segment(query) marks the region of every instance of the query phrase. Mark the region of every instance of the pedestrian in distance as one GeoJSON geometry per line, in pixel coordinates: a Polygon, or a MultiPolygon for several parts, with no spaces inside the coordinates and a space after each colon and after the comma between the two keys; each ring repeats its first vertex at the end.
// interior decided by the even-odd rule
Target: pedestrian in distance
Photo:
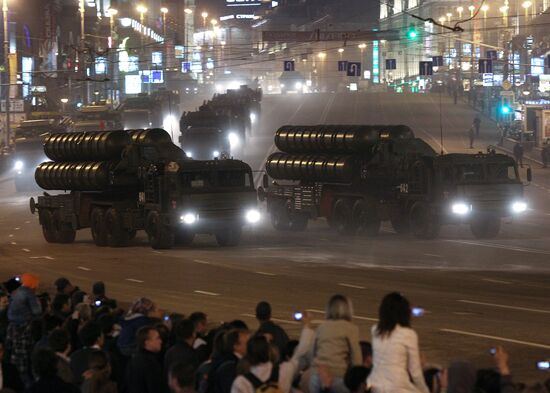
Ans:
{"type": "Polygon", "coordinates": [[[480,132],[481,119],[479,115],[476,115],[473,121],[474,126],[475,128],[476,136],[479,136],[480,132]]]}
{"type": "Polygon", "coordinates": [[[373,352],[373,368],[368,378],[368,384],[371,388],[373,393],[388,393],[392,392],[409,393],[430,393],[426,385],[421,365],[417,334],[411,327],[411,306],[407,299],[399,293],[393,292],[384,297],[379,308],[379,322],[371,328],[373,352]]]}
{"type": "Polygon", "coordinates": [[[543,164],[543,168],[547,168],[548,164],[550,161],[550,141],[547,139],[546,139],[541,150],[541,159],[543,164]]]}
{"type": "Polygon", "coordinates": [[[472,149],[474,148],[473,143],[474,145],[475,133],[474,125],[472,125],[469,130],[468,133],[469,141],[469,145],[470,149],[472,149]]]}
{"type": "Polygon", "coordinates": [[[519,142],[517,142],[514,147],[513,152],[516,162],[518,162],[521,167],[523,168],[523,158],[524,150],[522,144],[519,142]]]}

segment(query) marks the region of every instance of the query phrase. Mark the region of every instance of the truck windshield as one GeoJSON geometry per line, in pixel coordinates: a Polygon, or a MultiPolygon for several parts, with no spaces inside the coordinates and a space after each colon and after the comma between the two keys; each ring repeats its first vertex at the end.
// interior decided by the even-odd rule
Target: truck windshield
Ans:
{"type": "Polygon", "coordinates": [[[518,182],[518,174],[514,165],[509,163],[490,163],[484,164],[478,163],[480,164],[465,164],[454,166],[455,180],[459,183],[471,183],[482,182],[487,183],[518,182]]]}
{"type": "Polygon", "coordinates": [[[182,182],[184,187],[198,190],[210,188],[250,188],[253,184],[252,178],[250,173],[238,170],[220,170],[216,171],[183,172],[181,175],[182,182]]]}
{"type": "Polygon", "coordinates": [[[515,166],[510,164],[488,164],[488,171],[489,181],[495,181],[500,182],[505,181],[514,182],[518,180],[518,175],[515,166]]]}
{"type": "Polygon", "coordinates": [[[483,165],[479,164],[465,164],[461,165],[457,165],[455,168],[455,179],[459,182],[474,182],[483,181],[485,178],[484,170],[483,169],[483,165]]]}

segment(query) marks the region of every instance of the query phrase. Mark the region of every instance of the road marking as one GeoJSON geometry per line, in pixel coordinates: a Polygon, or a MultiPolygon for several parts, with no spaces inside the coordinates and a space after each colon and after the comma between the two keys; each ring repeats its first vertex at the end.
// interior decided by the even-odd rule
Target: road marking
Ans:
{"type": "Polygon", "coordinates": [[[86,267],[80,266],[79,266],[76,268],[84,271],[91,271],[91,269],[86,267]]]}
{"type": "Polygon", "coordinates": [[[485,306],[501,308],[510,309],[533,312],[546,314],[550,314],[550,310],[546,310],[530,308],[521,307],[517,306],[513,306],[498,304],[482,302],[466,300],[458,300],[458,302],[470,304],[481,305],[485,306]]]}
{"type": "Polygon", "coordinates": [[[196,259],[193,261],[200,264],[204,264],[208,265],[212,264],[210,262],[198,259],[196,259]]]}
{"type": "Polygon", "coordinates": [[[30,221],[25,221],[25,224],[30,224],[30,221]]]}
{"type": "Polygon", "coordinates": [[[481,280],[483,281],[492,282],[492,283],[505,284],[511,284],[511,282],[501,280],[491,279],[490,279],[485,278],[481,280]]]}
{"type": "Polygon", "coordinates": [[[424,255],[426,256],[439,258],[443,258],[443,256],[442,255],[434,254],[425,253],[424,255]]]}
{"type": "Polygon", "coordinates": [[[546,349],[550,349],[550,345],[536,343],[507,338],[502,337],[483,334],[458,330],[444,328],[439,331],[450,333],[453,333],[463,335],[484,338],[513,343],[533,347],[546,349]]]}
{"type": "Polygon", "coordinates": [[[127,278],[126,281],[138,283],[143,283],[144,281],[131,278],[127,278]]]}
{"type": "MultiPolygon", "coordinates": [[[[288,320],[276,318],[271,318],[273,321],[286,324],[299,325],[301,322],[296,321],[292,320],[288,320]]],[[[241,314],[241,316],[257,319],[256,318],[256,316],[252,314],[246,313],[241,314]]]]}
{"type": "Polygon", "coordinates": [[[20,227],[15,227],[14,230],[20,230],[20,227]]]}
{"type": "Polygon", "coordinates": [[[151,252],[158,254],[163,254],[163,252],[155,250],[154,250],[151,252]]]}
{"type": "Polygon", "coordinates": [[[9,234],[8,237],[12,238],[15,236],[13,234],[9,234]]]}
{"type": "Polygon", "coordinates": [[[373,268],[377,268],[387,270],[396,271],[398,271],[402,272],[406,270],[404,269],[397,268],[393,267],[379,266],[373,266],[373,268]]]}
{"type": "Polygon", "coordinates": [[[10,244],[13,245],[17,245],[17,243],[12,241],[10,244]]]}
{"type": "Polygon", "coordinates": [[[448,242],[478,246],[485,247],[494,248],[520,252],[531,253],[546,255],[550,255],[550,251],[535,249],[526,248],[520,247],[515,247],[498,244],[478,242],[474,241],[452,240],[444,240],[448,242]]]}
{"type": "Polygon", "coordinates": [[[276,274],[267,272],[259,271],[254,272],[261,275],[270,276],[276,276],[276,274]]]}
{"type": "Polygon", "coordinates": [[[22,251],[26,252],[30,252],[30,250],[26,248],[22,248],[22,251]]]}
{"type": "MultiPolygon", "coordinates": [[[[353,319],[364,320],[368,321],[372,321],[376,322],[379,320],[375,318],[361,316],[355,315],[353,315],[353,319]]],[[[320,310],[316,309],[306,309],[306,311],[313,313],[320,313],[325,314],[325,311],[320,310]]]]}
{"type": "Polygon", "coordinates": [[[344,287],[352,288],[357,289],[365,289],[365,287],[357,285],[344,283],[338,283],[337,285],[344,287]]]}
{"type": "Polygon", "coordinates": [[[54,260],[55,258],[48,256],[33,256],[28,258],[33,259],[41,259],[54,260]]]}
{"type": "Polygon", "coordinates": [[[220,294],[212,292],[199,290],[194,290],[194,293],[206,295],[211,296],[220,296],[220,294]]]}

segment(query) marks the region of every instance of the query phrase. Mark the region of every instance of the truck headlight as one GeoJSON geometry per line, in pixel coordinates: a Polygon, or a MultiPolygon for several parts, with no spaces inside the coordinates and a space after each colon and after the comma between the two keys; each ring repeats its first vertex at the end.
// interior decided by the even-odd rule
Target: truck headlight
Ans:
{"type": "Polygon", "coordinates": [[[295,84],[295,88],[296,90],[300,90],[302,87],[302,83],[300,82],[296,82],[295,84]]]}
{"type": "Polygon", "coordinates": [[[250,120],[252,124],[254,124],[256,120],[256,114],[254,113],[250,113],[250,120]]]}
{"type": "Polygon", "coordinates": [[[186,155],[188,158],[192,158],[193,157],[193,153],[189,151],[187,153],[186,151],[186,155]]]}
{"type": "Polygon", "coordinates": [[[212,154],[214,158],[219,158],[220,154],[219,151],[216,150],[215,152],[214,150],[212,154]]]}
{"type": "Polygon", "coordinates": [[[471,206],[463,202],[457,202],[452,204],[451,209],[453,213],[454,214],[463,216],[464,215],[468,214],[471,210],[471,206]]]}
{"type": "Polygon", "coordinates": [[[235,147],[239,145],[240,141],[240,139],[236,132],[229,132],[228,137],[229,142],[231,147],[235,147]]]}
{"type": "Polygon", "coordinates": [[[246,221],[251,224],[254,224],[259,222],[261,218],[261,213],[256,209],[251,209],[247,211],[245,215],[246,221]]]}
{"type": "Polygon", "coordinates": [[[194,213],[189,212],[187,213],[186,213],[181,216],[180,217],[181,222],[187,225],[191,225],[195,224],[198,220],[198,215],[194,213]]]}
{"type": "Polygon", "coordinates": [[[16,160],[14,164],[14,170],[17,171],[21,171],[24,167],[24,162],[21,160],[16,160]]]}
{"type": "Polygon", "coordinates": [[[527,203],[523,201],[516,201],[512,203],[511,208],[512,212],[517,214],[525,212],[527,209],[527,203]]]}

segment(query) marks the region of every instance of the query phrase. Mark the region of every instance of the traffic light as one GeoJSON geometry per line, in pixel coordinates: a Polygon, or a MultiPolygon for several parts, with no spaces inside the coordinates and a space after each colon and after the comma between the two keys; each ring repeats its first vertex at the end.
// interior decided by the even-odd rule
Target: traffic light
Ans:
{"type": "Polygon", "coordinates": [[[510,106],[507,102],[505,102],[501,105],[500,110],[501,114],[506,115],[510,114],[512,111],[511,107],[510,106]]]}
{"type": "Polygon", "coordinates": [[[406,37],[410,40],[414,40],[417,39],[418,35],[418,31],[415,26],[411,24],[406,33],[406,37]]]}

